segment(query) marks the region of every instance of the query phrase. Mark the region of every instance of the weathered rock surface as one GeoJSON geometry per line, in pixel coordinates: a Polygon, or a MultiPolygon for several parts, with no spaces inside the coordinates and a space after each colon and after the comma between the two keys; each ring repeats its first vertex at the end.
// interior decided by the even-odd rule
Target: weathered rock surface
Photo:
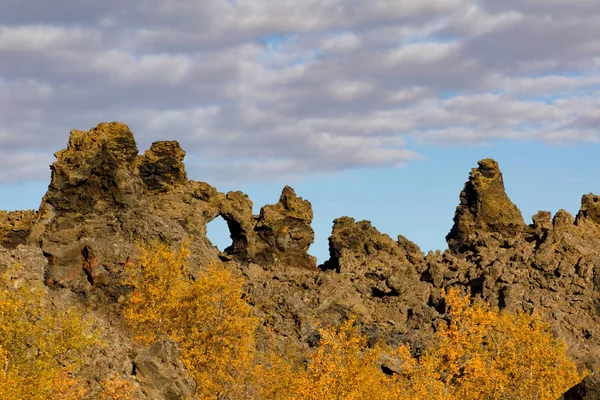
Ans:
{"type": "MultiPolygon", "coordinates": [[[[583,195],[581,209],[576,218],[561,209],[553,216],[545,210],[533,216],[531,225],[525,226],[519,211],[505,194],[501,175],[494,160],[479,161],[479,168],[473,170],[460,198],[461,202],[456,211],[455,224],[447,238],[450,249],[440,257],[428,260],[428,268],[436,286],[460,286],[468,289],[494,305],[514,311],[521,310],[538,313],[549,322],[554,333],[566,341],[570,352],[581,366],[596,372],[600,367],[600,315],[598,311],[599,298],[597,289],[600,264],[599,197],[592,194],[583,195]]],[[[594,374],[587,378],[579,392],[588,394],[581,398],[600,398],[599,378],[594,374]]]]}
{"type": "Polygon", "coordinates": [[[263,206],[254,226],[254,245],[248,249],[246,257],[250,260],[264,264],[275,264],[292,265],[296,267],[311,269],[316,269],[316,259],[308,254],[308,250],[314,239],[314,232],[311,226],[313,215],[311,204],[307,201],[299,198],[291,187],[285,186],[279,200],[276,204],[263,206]]]}
{"type": "Polygon", "coordinates": [[[37,219],[37,211],[11,211],[13,212],[0,211],[0,246],[10,249],[16,248],[19,245],[27,243],[34,223],[37,219]]]}
{"type": "MultiPolygon", "coordinates": [[[[38,212],[0,212],[0,266],[18,263],[27,265],[20,279],[43,280],[49,287],[48,295],[57,306],[72,304],[86,308],[101,321],[115,349],[91,355],[86,377],[98,381],[117,369],[138,383],[141,398],[181,398],[194,389],[178,360],[177,349],[166,342],[145,351],[131,342],[117,317],[127,289],[120,278],[125,265],[136,261],[135,243],[160,240],[173,244],[190,241],[192,264],[200,269],[217,256],[245,276],[247,293],[259,316],[286,342],[291,340],[310,346],[316,343],[319,325],[338,323],[352,315],[357,316],[369,338],[395,343],[406,340],[416,348],[427,345],[444,310],[440,291],[454,286],[504,309],[536,312],[549,322],[554,333],[565,340],[580,366],[600,372],[600,197],[592,194],[583,195],[581,209],[575,218],[562,209],[554,214],[540,210],[528,226],[505,192],[502,175],[496,162],[486,158],[472,171],[460,197],[452,229],[447,238],[449,250],[425,253],[402,235],[395,240],[377,231],[369,222],[342,217],[335,220],[330,241],[330,259],[319,267],[307,252],[314,239],[312,205],[286,186],[277,203],[263,206],[258,216],[252,213],[253,202],[242,192],[221,193],[207,183],[188,180],[183,161],[185,154],[177,142],[157,142],[140,156],[132,132],[123,123],[104,123],[89,131],[72,131],[67,149],[58,152],[52,168],[52,180],[38,212]],[[221,253],[206,239],[206,224],[219,216],[228,223],[232,244],[221,253]]],[[[600,375],[595,372],[566,395],[565,399],[600,399],[600,375]]]]}
{"type": "Polygon", "coordinates": [[[457,208],[454,219],[454,226],[446,238],[450,249],[456,252],[460,252],[478,246],[484,239],[500,240],[507,238],[514,238],[522,231],[525,226],[521,213],[508,197],[505,192],[502,175],[499,169],[497,162],[491,159],[479,160],[479,167],[472,170],[469,179],[460,195],[460,204],[457,208]]]}
{"type": "MultiPolygon", "coordinates": [[[[81,292],[100,287],[102,294],[114,299],[123,294],[118,282],[120,271],[134,253],[134,243],[159,239],[174,243],[190,239],[194,261],[201,265],[218,256],[218,250],[206,239],[206,224],[219,216],[226,220],[231,230],[232,244],[226,251],[232,259],[262,264],[280,262],[292,264],[292,260],[301,268],[315,268],[315,260],[306,253],[315,236],[311,228],[312,214],[311,204],[297,197],[292,188],[284,188],[280,201],[274,205],[263,207],[259,216],[252,215],[252,202],[241,192],[220,193],[206,183],[188,181],[183,162],[185,154],[177,142],[156,142],[140,157],[132,133],[126,125],[119,123],[103,123],[88,132],[72,131],[67,149],[56,153],[57,160],[52,166],[52,180],[40,207],[40,219],[33,230],[32,239],[38,241],[49,262],[46,278],[49,285],[63,286],[81,292]]],[[[19,230],[10,230],[10,235],[15,236],[19,230]]]]}
{"type": "MultiPolygon", "coordinates": [[[[154,386],[146,387],[141,376],[134,375],[134,362],[139,356],[143,358],[153,354],[151,350],[142,348],[134,343],[120,318],[115,318],[117,303],[107,307],[102,307],[98,298],[93,296],[85,298],[65,288],[57,288],[51,289],[43,286],[44,274],[47,267],[47,260],[37,246],[20,245],[13,249],[7,249],[0,246],[0,273],[9,273],[11,277],[10,282],[15,287],[20,287],[26,283],[33,287],[43,287],[45,295],[44,299],[47,306],[59,312],[74,308],[88,317],[92,322],[94,327],[99,328],[101,345],[90,349],[82,361],[83,367],[78,372],[88,382],[90,391],[88,399],[98,399],[98,393],[101,388],[100,383],[115,373],[119,373],[122,378],[132,381],[136,387],[135,396],[141,400],[154,400],[162,397],[157,397],[150,391],[154,386]]],[[[178,373],[176,385],[182,385],[189,380],[185,371],[177,368],[179,361],[175,358],[170,360],[178,373]]]]}
{"type": "Polygon", "coordinates": [[[133,362],[133,373],[142,390],[144,395],[151,399],[179,400],[192,399],[195,392],[195,384],[188,376],[184,364],[180,361],[181,353],[175,342],[168,341],[163,342],[158,342],[138,354],[133,362]]]}
{"type": "Polygon", "coordinates": [[[185,155],[178,142],[174,141],[163,141],[153,143],[150,149],[143,154],[139,161],[139,172],[146,189],[153,191],[168,191],[170,188],[187,183],[187,176],[183,162],[185,155]]]}

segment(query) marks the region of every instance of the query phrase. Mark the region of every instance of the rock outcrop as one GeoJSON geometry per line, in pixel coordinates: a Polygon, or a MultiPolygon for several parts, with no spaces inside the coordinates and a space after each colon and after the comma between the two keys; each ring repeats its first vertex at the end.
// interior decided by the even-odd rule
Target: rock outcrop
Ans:
{"type": "Polygon", "coordinates": [[[461,252],[475,247],[486,240],[494,240],[499,241],[516,237],[522,231],[525,226],[523,218],[519,210],[510,200],[505,192],[503,178],[496,161],[489,159],[479,161],[479,167],[472,170],[469,179],[460,195],[460,204],[457,208],[454,218],[454,226],[446,238],[450,249],[456,252],[461,252]]]}
{"type": "Polygon", "coordinates": [[[13,249],[20,245],[27,243],[34,223],[37,219],[38,215],[36,211],[14,211],[12,212],[0,211],[0,246],[9,249],[13,249]]]}
{"type": "MultiPolygon", "coordinates": [[[[252,215],[252,203],[247,196],[240,192],[221,193],[206,183],[188,181],[183,160],[185,153],[175,141],[155,142],[143,155],[139,155],[133,135],[127,126],[121,123],[103,123],[88,132],[72,131],[67,149],[56,153],[57,160],[52,166],[52,180],[40,207],[40,217],[31,237],[38,241],[49,262],[46,278],[49,285],[65,286],[80,292],[88,291],[92,288],[102,288],[100,294],[114,299],[123,295],[119,282],[119,273],[135,252],[134,243],[158,239],[174,243],[190,240],[195,264],[204,264],[218,255],[218,250],[206,239],[206,224],[219,216],[226,220],[231,231],[232,243],[223,258],[261,264],[282,262],[304,268],[316,268],[314,259],[306,253],[315,236],[311,227],[312,213],[311,204],[297,197],[292,188],[284,188],[280,201],[274,205],[263,207],[259,216],[252,215]]],[[[13,228],[5,237],[17,235],[19,231],[13,228]]]]}
{"type": "Polygon", "coordinates": [[[252,247],[247,250],[246,255],[248,260],[264,264],[280,264],[309,269],[316,269],[316,259],[308,254],[309,246],[314,242],[314,232],[311,226],[313,215],[311,204],[307,201],[299,198],[291,187],[287,186],[283,189],[280,199],[276,204],[263,206],[254,226],[254,242],[252,247]]]}
{"type": "Polygon", "coordinates": [[[597,225],[600,225],[600,196],[595,195],[591,193],[582,197],[581,204],[581,208],[577,216],[577,224],[582,225],[589,221],[597,225]]]}
{"type": "Polygon", "coordinates": [[[195,391],[195,385],[193,381],[187,374],[184,364],[180,361],[181,353],[176,343],[168,340],[163,342],[158,342],[148,348],[143,350],[137,355],[133,361],[133,368],[132,372],[135,377],[137,382],[142,389],[144,395],[151,399],[161,399],[170,400],[189,399],[193,398],[195,391]]]}
{"type": "Polygon", "coordinates": [[[330,259],[319,267],[307,251],[314,238],[312,205],[286,186],[276,204],[262,206],[259,215],[252,215],[253,203],[243,192],[222,193],[206,183],[188,180],[184,163],[185,153],[176,141],[156,142],[140,156],[132,133],[124,123],[104,123],[88,131],[72,131],[67,148],[56,153],[56,161],[52,166],[52,179],[38,211],[0,212],[0,268],[16,262],[25,266],[16,279],[42,280],[49,288],[47,296],[58,306],[75,305],[87,308],[106,328],[107,339],[115,348],[92,356],[86,373],[90,381],[98,381],[117,368],[138,383],[140,398],[181,398],[191,393],[193,386],[178,358],[176,345],[164,342],[151,349],[142,349],[129,340],[125,329],[116,321],[128,289],[122,279],[123,266],[136,262],[136,243],[160,240],[174,245],[189,241],[194,274],[217,257],[245,275],[247,296],[261,318],[285,342],[291,341],[312,347],[318,339],[317,328],[355,315],[369,338],[394,344],[406,342],[417,348],[427,345],[445,311],[440,292],[453,286],[503,309],[536,313],[549,322],[554,333],[566,341],[579,366],[594,372],[566,395],[565,399],[595,399],[600,397],[600,277],[600,196],[586,194],[576,218],[565,211],[536,213],[528,226],[505,192],[502,175],[495,160],[484,159],[473,169],[460,197],[451,232],[447,236],[449,250],[425,253],[402,235],[395,240],[377,231],[369,222],[342,217],[335,220],[329,241],[330,259]],[[206,224],[220,216],[227,222],[232,242],[222,253],[206,238],[206,224]]]}
{"type": "MultiPolygon", "coordinates": [[[[494,160],[481,160],[478,169],[473,170],[460,198],[461,202],[456,211],[455,224],[447,238],[450,250],[439,257],[428,262],[428,269],[432,276],[438,276],[438,285],[464,287],[495,306],[510,310],[537,313],[550,323],[553,332],[567,342],[570,354],[576,358],[581,366],[591,371],[600,370],[600,315],[597,310],[600,299],[597,293],[598,277],[600,265],[599,197],[592,194],[583,195],[581,209],[576,217],[561,209],[552,217],[550,212],[540,211],[533,216],[531,226],[524,225],[520,212],[505,194],[501,175],[494,160]]],[[[596,373],[588,376],[577,392],[586,394],[583,398],[591,399],[600,397],[600,380],[596,373]]]]}
{"type": "Polygon", "coordinates": [[[139,173],[145,188],[151,191],[160,191],[165,192],[178,185],[182,185],[186,184],[188,180],[183,161],[185,154],[177,141],[163,141],[153,143],[150,149],[144,153],[138,162],[139,173]]]}

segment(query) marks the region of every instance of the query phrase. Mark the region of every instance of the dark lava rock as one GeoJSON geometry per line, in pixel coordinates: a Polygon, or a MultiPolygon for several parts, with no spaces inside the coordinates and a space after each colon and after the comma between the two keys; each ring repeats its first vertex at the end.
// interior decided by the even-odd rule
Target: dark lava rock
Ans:
{"type": "Polygon", "coordinates": [[[188,180],[183,161],[185,154],[177,141],[162,141],[153,143],[150,149],[143,154],[139,161],[139,172],[145,188],[156,191],[166,191],[177,185],[186,184],[188,180]]]}
{"type": "Polygon", "coordinates": [[[295,191],[287,185],[283,190],[279,200],[276,204],[263,206],[258,217],[254,228],[255,236],[251,247],[246,252],[249,259],[258,263],[293,265],[297,267],[309,269],[316,269],[316,259],[307,253],[310,245],[314,242],[314,232],[311,226],[313,215],[311,204],[296,195],[295,191]]]}
{"type": "Polygon", "coordinates": [[[454,225],[446,238],[450,249],[457,253],[476,246],[484,238],[489,235],[496,237],[515,237],[522,231],[525,226],[521,213],[506,195],[502,175],[499,169],[497,162],[491,159],[479,160],[479,167],[472,170],[469,179],[460,195],[460,204],[457,208],[454,218],[454,225]]]}
{"type": "Polygon", "coordinates": [[[306,253],[314,238],[314,233],[310,225],[313,216],[310,203],[296,196],[293,188],[285,187],[277,204],[264,206],[258,216],[252,215],[252,203],[246,194],[239,192],[221,193],[204,182],[188,181],[183,161],[185,153],[176,141],[156,142],[140,157],[132,132],[125,124],[115,122],[101,124],[87,132],[73,130],[67,148],[56,153],[57,160],[52,166],[52,180],[40,207],[39,219],[32,229],[9,228],[3,237],[11,237],[9,245],[25,240],[31,229],[33,241],[38,241],[49,262],[46,278],[48,284],[69,287],[76,291],[85,292],[90,286],[102,289],[109,297],[117,298],[123,294],[118,280],[123,266],[135,257],[135,243],[162,240],[174,244],[190,241],[194,265],[204,265],[220,254],[206,237],[206,224],[219,216],[225,219],[231,232],[232,245],[225,250],[224,258],[261,264],[279,263],[300,268],[316,269],[314,258],[306,253]]]}
{"type": "Polygon", "coordinates": [[[0,211],[0,246],[10,249],[14,249],[19,245],[27,244],[34,223],[37,219],[38,215],[36,211],[14,211],[10,212],[4,211],[0,211]]]}

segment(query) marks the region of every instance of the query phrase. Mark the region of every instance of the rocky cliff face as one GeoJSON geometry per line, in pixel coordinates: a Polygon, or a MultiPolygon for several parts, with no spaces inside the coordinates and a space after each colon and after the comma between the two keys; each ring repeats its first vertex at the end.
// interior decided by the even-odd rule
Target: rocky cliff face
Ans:
{"type": "MultiPolygon", "coordinates": [[[[252,215],[252,201],[242,192],[221,193],[206,183],[188,180],[183,161],[185,154],[177,142],[156,142],[141,156],[129,127],[120,123],[104,123],[88,131],[72,131],[67,148],[56,153],[57,160],[52,166],[52,179],[38,211],[0,212],[0,266],[19,262],[25,266],[22,279],[43,280],[48,287],[48,295],[57,305],[74,304],[88,308],[104,323],[113,348],[105,353],[91,356],[87,375],[96,382],[116,369],[130,375],[135,369],[142,396],[149,398],[182,398],[194,388],[177,358],[177,348],[167,342],[144,350],[129,341],[123,327],[114,321],[128,289],[121,284],[123,267],[136,261],[135,243],[158,239],[174,244],[190,240],[193,265],[200,268],[217,257],[244,273],[248,295],[258,314],[284,339],[313,345],[318,325],[338,322],[355,314],[370,338],[395,343],[407,341],[416,347],[426,346],[444,310],[440,295],[443,288],[457,287],[500,307],[539,313],[569,345],[569,350],[582,366],[594,371],[600,370],[599,290],[600,282],[600,197],[592,194],[583,196],[581,209],[575,218],[561,209],[553,217],[550,212],[539,211],[528,226],[505,192],[502,175],[495,160],[486,159],[473,169],[460,197],[446,251],[424,255],[416,245],[401,235],[396,240],[378,232],[369,222],[342,217],[335,220],[330,241],[330,259],[319,267],[307,252],[315,237],[311,225],[313,215],[310,203],[297,196],[292,188],[285,187],[277,204],[262,206],[259,215],[252,215]],[[219,216],[226,219],[233,243],[221,254],[206,237],[206,224],[219,216]]],[[[594,373],[566,396],[570,399],[599,397],[599,375],[594,373]]]]}

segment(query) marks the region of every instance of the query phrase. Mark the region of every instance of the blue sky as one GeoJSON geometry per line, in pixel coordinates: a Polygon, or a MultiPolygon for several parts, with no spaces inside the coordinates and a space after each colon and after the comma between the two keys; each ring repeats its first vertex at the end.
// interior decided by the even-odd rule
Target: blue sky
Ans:
{"type": "MultiPolygon", "coordinates": [[[[443,247],[462,186],[479,158],[492,157],[499,161],[509,194],[528,220],[537,209],[577,211],[582,193],[599,192],[597,156],[600,144],[600,3],[594,0],[434,0],[366,1],[350,0],[256,0],[185,2],[159,0],[105,1],[101,2],[21,0],[2,5],[0,20],[0,209],[37,208],[49,179],[48,167],[55,151],[65,147],[70,129],[88,129],[103,121],[123,121],[132,128],[142,152],[155,140],[178,140],[187,152],[186,162],[190,178],[209,182],[221,190],[242,190],[249,194],[256,208],[276,201],[285,183],[314,204],[316,243],[311,250],[322,262],[326,255],[332,219],[344,215],[371,220],[378,229],[391,235],[403,234],[426,250],[443,247]]],[[[227,238],[214,240],[223,248],[227,238]]]]}
{"type": "MultiPolygon", "coordinates": [[[[315,215],[313,224],[316,234],[316,240],[310,251],[321,263],[328,258],[327,238],[331,232],[333,218],[348,214],[357,220],[363,219],[370,220],[377,229],[395,238],[401,234],[418,244],[424,252],[446,248],[445,236],[450,230],[455,209],[459,202],[459,195],[472,167],[476,167],[479,159],[491,157],[497,160],[503,173],[507,193],[521,211],[526,222],[531,224],[531,216],[539,210],[545,210],[554,213],[562,208],[575,215],[580,207],[581,196],[591,192],[600,193],[600,165],[597,161],[600,150],[600,144],[575,145],[562,147],[533,142],[527,143],[516,143],[504,141],[487,146],[461,147],[429,147],[421,149],[424,158],[403,168],[389,169],[364,169],[323,177],[302,180],[293,184],[297,194],[311,201],[315,215]]],[[[241,190],[248,194],[255,203],[255,213],[262,205],[276,202],[283,187],[276,183],[264,184],[250,183],[241,186],[241,190]]],[[[209,225],[209,237],[222,249],[231,243],[224,221],[219,219],[209,225]]],[[[233,190],[237,188],[227,186],[226,190],[233,190]]]]}

